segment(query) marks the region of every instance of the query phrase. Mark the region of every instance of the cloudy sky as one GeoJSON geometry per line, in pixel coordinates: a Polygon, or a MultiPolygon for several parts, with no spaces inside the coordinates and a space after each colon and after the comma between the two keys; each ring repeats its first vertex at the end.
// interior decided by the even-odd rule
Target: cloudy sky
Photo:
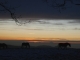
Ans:
{"type": "MultiPolygon", "coordinates": [[[[75,4],[80,2],[80,1],[72,0],[74,1],[74,4],[71,3],[70,1],[66,1],[66,3],[65,7],[61,8],[57,8],[51,7],[52,2],[51,1],[53,0],[48,1],[48,3],[47,3],[42,0],[6,0],[5,4],[4,5],[8,8],[13,12],[15,12],[15,13],[17,17],[20,16],[18,19],[18,20],[23,22],[27,21],[31,21],[32,22],[21,25],[17,25],[13,19],[11,17],[9,12],[7,11],[3,12],[5,11],[0,11],[0,39],[3,40],[73,40],[71,41],[77,40],[75,41],[80,40],[80,6],[78,6],[74,5],[75,4]],[[13,10],[12,8],[14,7],[15,9],[13,10]]],[[[0,4],[3,3],[4,3],[5,0],[0,0],[0,4]]],[[[63,0],[60,1],[60,2],[57,0],[58,2],[58,3],[62,4],[63,2],[63,0]]],[[[4,10],[5,9],[1,6],[0,6],[0,10],[4,10]]]]}

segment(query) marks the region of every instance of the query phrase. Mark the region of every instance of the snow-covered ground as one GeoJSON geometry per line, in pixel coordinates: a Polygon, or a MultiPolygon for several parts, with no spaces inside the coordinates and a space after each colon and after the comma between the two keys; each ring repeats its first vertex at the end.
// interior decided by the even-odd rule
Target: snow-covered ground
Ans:
{"type": "Polygon", "coordinates": [[[18,48],[13,48],[15,49],[11,48],[13,49],[0,49],[0,60],[80,60],[80,49],[71,49],[73,48],[69,49],[64,49],[50,48],[34,48],[26,49],[22,48],[24,49],[18,48]]]}

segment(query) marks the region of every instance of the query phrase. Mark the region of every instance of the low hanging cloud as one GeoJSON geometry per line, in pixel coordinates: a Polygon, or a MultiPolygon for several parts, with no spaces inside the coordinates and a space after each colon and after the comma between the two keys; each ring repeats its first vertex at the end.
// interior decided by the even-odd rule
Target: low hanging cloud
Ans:
{"type": "Polygon", "coordinates": [[[65,25],[62,23],[55,23],[52,25],[65,25]]]}
{"type": "Polygon", "coordinates": [[[76,24],[77,23],[78,24],[79,23],[80,25],[80,19],[74,19],[70,21],[67,23],[76,24]]]}
{"type": "Polygon", "coordinates": [[[80,28],[75,28],[72,30],[80,30],[80,28]]]}
{"type": "Polygon", "coordinates": [[[65,24],[59,21],[53,20],[55,19],[51,20],[42,20],[44,19],[41,20],[35,21],[41,24],[46,24],[57,25],[65,25],[65,24]]]}
{"type": "Polygon", "coordinates": [[[37,29],[25,29],[28,30],[42,30],[44,29],[39,29],[35,28],[37,29]]]}

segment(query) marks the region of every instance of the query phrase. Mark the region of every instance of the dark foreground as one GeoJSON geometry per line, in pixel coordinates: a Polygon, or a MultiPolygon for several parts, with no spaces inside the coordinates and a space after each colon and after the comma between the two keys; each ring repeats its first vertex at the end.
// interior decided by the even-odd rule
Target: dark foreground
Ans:
{"type": "Polygon", "coordinates": [[[69,49],[64,49],[50,48],[36,48],[24,49],[18,48],[20,49],[0,49],[0,60],[80,60],[80,49],[71,49],[73,48],[69,49]]]}

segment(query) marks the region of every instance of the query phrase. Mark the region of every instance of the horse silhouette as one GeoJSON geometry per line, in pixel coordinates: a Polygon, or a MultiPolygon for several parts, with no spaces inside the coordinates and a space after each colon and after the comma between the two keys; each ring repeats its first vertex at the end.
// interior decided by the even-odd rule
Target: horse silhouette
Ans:
{"type": "Polygon", "coordinates": [[[26,43],[22,43],[22,48],[30,48],[30,45],[27,41],[26,43]]]}
{"type": "Polygon", "coordinates": [[[69,43],[60,43],[59,42],[58,47],[63,48],[67,48],[68,46],[71,47],[71,44],[69,43]]]}
{"type": "Polygon", "coordinates": [[[4,48],[2,49],[7,48],[7,44],[3,43],[0,43],[0,48],[4,48]]]}

